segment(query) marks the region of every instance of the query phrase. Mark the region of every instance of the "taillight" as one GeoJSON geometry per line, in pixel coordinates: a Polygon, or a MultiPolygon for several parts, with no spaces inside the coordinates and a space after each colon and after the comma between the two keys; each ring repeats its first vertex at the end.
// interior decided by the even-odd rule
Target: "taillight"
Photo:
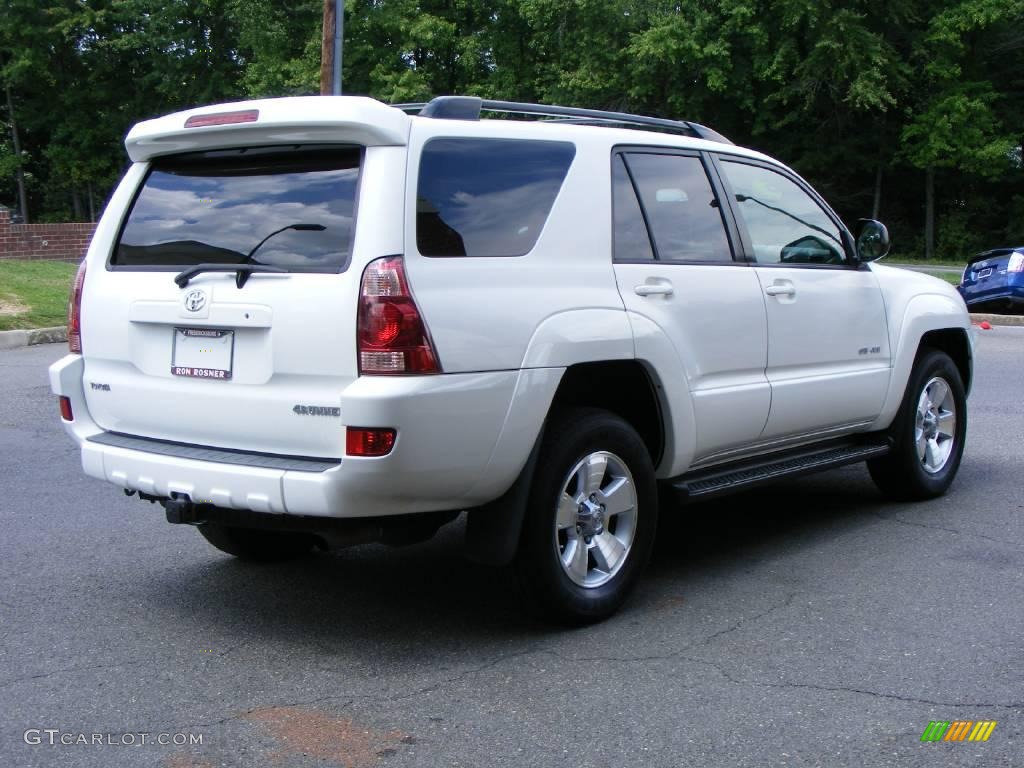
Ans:
{"type": "Polygon", "coordinates": [[[1018,252],[1014,252],[1009,259],[1007,271],[1015,273],[1024,272],[1024,253],[1018,252]]]}
{"type": "Polygon", "coordinates": [[[70,398],[65,396],[59,396],[59,403],[60,413],[63,420],[70,422],[74,420],[70,398]]]}
{"type": "Polygon", "coordinates": [[[436,353],[425,324],[409,288],[401,257],[387,257],[370,262],[363,273],[358,313],[357,331],[360,374],[432,374],[441,372],[436,353]]]}
{"type": "Polygon", "coordinates": [[[396,440],[396,431],[392,429],[384,429],[348,427],[346,433],[346,453],[351,456],[374,457],[384,456],[391,452],[396,440]]]}
{"type": "Polygon", "coordinates": [[[76,274],[69,299],[67,321],[67,335],[70,353],[82,354],[81,325],[81,305],[82,293],[86,271],[86,264],[84,260],[80,265],[76,274]]]}

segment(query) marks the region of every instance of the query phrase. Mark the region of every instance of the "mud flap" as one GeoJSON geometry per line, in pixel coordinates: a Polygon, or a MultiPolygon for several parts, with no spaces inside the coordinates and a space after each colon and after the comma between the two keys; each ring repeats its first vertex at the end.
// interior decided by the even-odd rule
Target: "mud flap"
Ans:
{"type": "Polygon", "coordinates": [[[498,499],[468,512],[464,546],[464,553],[471,561],[486,565],[505,566],[512,562],[517,552],[531,486],[544,435],[543,425],[534,446],[523,469],[511,487],[498,499]]]}

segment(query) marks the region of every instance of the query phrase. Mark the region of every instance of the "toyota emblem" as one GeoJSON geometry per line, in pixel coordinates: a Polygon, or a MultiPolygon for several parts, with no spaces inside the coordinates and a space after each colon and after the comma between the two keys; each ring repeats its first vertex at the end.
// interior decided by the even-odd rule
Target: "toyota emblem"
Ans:
{"type": "Polygon", "coordinates": [[[187,310],[191,312],[198,312],[206,305],[207,299],[205,292],[197,289],[189,292],[184,299],[184,305],[187,310]]]}

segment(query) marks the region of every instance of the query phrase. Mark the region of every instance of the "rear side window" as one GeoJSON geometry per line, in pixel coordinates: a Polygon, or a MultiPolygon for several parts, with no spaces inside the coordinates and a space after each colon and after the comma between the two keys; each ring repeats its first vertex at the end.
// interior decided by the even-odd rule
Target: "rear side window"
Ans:
{"type": "Polygon", "coordinates": [[[732,262],[732,254],[719,204],[701,159],[695,156],[631,153],[625,158],[639,193],[640,202],[650,227],[659,259],[666,261],[701,262],[732,262]]]}
{"type": "Polygon", "coordinates": [[[155,159],[130,211],[110,263],[115,266],[178,267],[203,263],[255,263],[282,267],[296,271],[338,271],[346,267],[350,258],[361,154],[356,148],[331,148],[311,149],[251,148],[174,156],[155,159]]]}
{"type": "Polygon", "coordinates": [[[613,214],[614,258],[618,260],[652,260],[654,256],[644,218],[637,199],[636,194],[622,155],[614,155],[613,160],[612,180],[613,188],[613,214]]]}
{"type": "Polygon", "coordinates": [[[440,138],[428,141],[422,152],[418,179],[416,236],[419,252],[426,256],[510,257],[524,255],[534,247],[575,155],[575,147],[572,143],[497,139],[440,138]]]}

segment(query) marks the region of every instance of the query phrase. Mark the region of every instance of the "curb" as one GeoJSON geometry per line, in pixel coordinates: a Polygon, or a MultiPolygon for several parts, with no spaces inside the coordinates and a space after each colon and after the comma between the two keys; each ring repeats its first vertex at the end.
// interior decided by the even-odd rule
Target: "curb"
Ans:
{"type": "Polygon", "coordinates": [[[982,322],[987,322],[994,326],[1024,326],[1024,315],[1006,315],[983,313],[971,313],[970,317],[973,326],[982,322]]]}
{"type": "Polygon", "coordinates": [[[0,331],[0,350],[11,349],[26,346],[51,343],[65,342],[67,339],[66,326],[24,330],[0,331]]]}

